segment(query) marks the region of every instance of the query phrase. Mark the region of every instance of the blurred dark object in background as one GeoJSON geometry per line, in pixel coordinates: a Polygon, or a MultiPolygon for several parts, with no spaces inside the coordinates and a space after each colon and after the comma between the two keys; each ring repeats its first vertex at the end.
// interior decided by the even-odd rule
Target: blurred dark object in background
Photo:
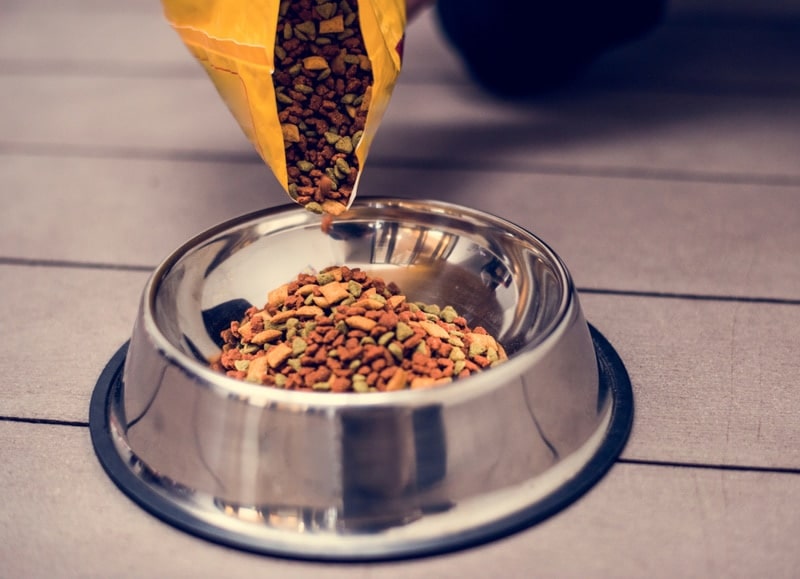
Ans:
{"type": "Polygon", "coordinates": [[[513,98],[523,98],[559,88],[568,83],[596,58],[608,50],[646,34],[659,24],[666,10],[667,0],[613,0],[602,2],[583,0],[520,1],[516,0],[436,0],[439,21],[446,38],[460,54],[471,75],[484,88],[495,95],[513,98]]]}

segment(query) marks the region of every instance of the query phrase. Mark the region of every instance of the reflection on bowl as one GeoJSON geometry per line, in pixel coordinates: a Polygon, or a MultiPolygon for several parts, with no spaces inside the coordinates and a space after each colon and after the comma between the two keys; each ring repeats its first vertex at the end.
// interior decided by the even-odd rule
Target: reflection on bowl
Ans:
{"type": "Polygon", "coordinates": [[[170,521],[215,540],[264,552],[329,559],[355,559],[408,555],[466,544],[514,525],[533,514],[595,457],[608,433],[614,402],[599,373],[595,347],[568,273],[558,256],[534,235],[503,220],[469,209],[438,202],[361,198],[323,234],[318,217],[292,205],[248,215],[206,231],[174,252],[156,271],[146,286],[118,388],[109,395],[105,408],[116,454],[142,486],[173,514],[170,521]],[[263,306],[267,291],[305,272],[343,264],[395,282],[412,301],[453,305],[472,325],[482,325],[504,345],[510,360],[476,375],[431,390],[348,394],[287,391],[238,381],[211,371],[205,362],[220,351],[219,331],[251,305],[263,306]]]}

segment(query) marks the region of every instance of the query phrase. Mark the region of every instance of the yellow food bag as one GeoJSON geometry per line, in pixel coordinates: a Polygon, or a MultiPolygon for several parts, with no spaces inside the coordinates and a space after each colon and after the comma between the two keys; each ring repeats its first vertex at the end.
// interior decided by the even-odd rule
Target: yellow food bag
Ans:
{"type": "Polygon", "coordinates": [[[390,98],[401,67],[401,53],[406,21],[404,0],[162,0],[165,15],[190,51],[203,66],[242,129],[290,197],[312,211],[338,214],[352,203],[367,154],[390,98]]]}

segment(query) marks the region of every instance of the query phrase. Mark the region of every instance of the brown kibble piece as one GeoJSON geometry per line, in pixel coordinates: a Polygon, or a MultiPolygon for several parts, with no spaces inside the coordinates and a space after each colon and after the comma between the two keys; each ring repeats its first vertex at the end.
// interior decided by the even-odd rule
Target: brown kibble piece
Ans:
{"type": "Polygon", "coordinates": [[[387,383],[386,388],[387,391],[394,391],[404,389],[406,386],[406,373],[402,368],[398,368],[391,377],[387,383]]]}
{"type": "Polygon", "coordinates": [[[310,318],[325,314],[322,308],[315,305],[306,305],[300,307],[296,310],[295,315],[299,317],[312,317],[310,318]]]}
{"type": "Polygon", "coordinates": [[[319,27],[319,34],[332,34],[344,32],[345,29],[343,16],[341,14],[331,18],[320,22],[319,27]]]}
{"type": "Polygon", "coordinates": [[[271,342],[277,339],[282,336],[282,331],[273,329],[268,329],[260,332],[254,335],[250,341],[252,343],[258,345],[262,345],[266,343],[271,342]]]}
{"type": "Polygon", "coordinates": [[[440,326],[436,323],[431,321],[426,320],[418,322],[421,327],[425,330],[427,334],[433,337],[441,339],[446,339],[450,336],[447,330],[440,326]]]}
{"type": "Polygon", "coordinates": [[[285,284],[269,292],[268,297],[268,305],[271,307],[276,307],[281,305],[288,296],[288,284],[285,284]]]}
{"type": "Polygon", "coordinates": [[[271,368],[276,368],[288,359],[292,354],[292,349],[288,344],[281,343],[269,349],[264,357],[271,368]]]}
{"type": "Polygon", "coordinates": [[[247,370],[246,380],[253,382],[260,382],[265,374],[267,366],[267,356],[261,356],[250,361],[247,370]]]}
{"type": "Polygon", "coordinates": [[[284,140],[287,143],[296,143],[300,142],[300,134],[299,129],[297,125],[288,123],[283,123],[281,127],[284,140]]]}
{"type": "Polygon", "coordinates": [[[320,286],[320,290],[329,305],[338,303],[339,302],[350,296],[347,288],[347,284],[343,284],[342,282],[335,282],[320,286]]]}
{"type": "Polygon", "coordinates": [[[354,316],[350,316],[345,319],[345,322],[349,327],[359,329],[368,332],[377,325],[376,321],[360,315],[356,315],[354,316]]]}
{"type": "Polygon", "coordinates": [[[303,67],[308,70],[322,70],[328,68],[328,63],[323,57],[319,56],[311,56],[303,59],[303,67]]]}

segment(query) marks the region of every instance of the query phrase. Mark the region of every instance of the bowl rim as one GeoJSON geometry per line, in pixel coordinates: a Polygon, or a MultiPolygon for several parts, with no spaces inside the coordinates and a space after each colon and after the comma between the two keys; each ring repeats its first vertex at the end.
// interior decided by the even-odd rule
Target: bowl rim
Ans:
{"type": "Polygon", "coordinates": [[[276,404],[323,410],[347,407],[393,407],[399,404],[410,407],[425,406],[446,401],[450,403],[488,394],[492,389],[505,387],[503,381],[492,379],[500,367],[518,374],[546,354],[553,345],[560,332],[565,331],[577,304],[574,282],[563,260],[547,243],[530,231],[508,220],[492,213],[447,202],[425,199],[412,199],[362,196],[355,200],[351,208],[339,217],[346,218],[351,211],[365,205],[375,207],[383,206],[410,209],[424,206],[429,213],[432,208],[454,217],[466,215],[502,229],[514,236],[534,245],[549,261],[558,276],[562,294],[558,309],[553,319],[542,331],[537,340],[525,344],[521,351],[512,355],[501,365],[489,372],[484,371],[434,388],[415,390],[409,389],[391,392],[372,392],[367,395],[347,393],[309,392],[289,390],[254,384],[232,378],[218,372],[185,353],[164,335],[155,319],[156,300],[162,281],[182,259],[197,248],[221,234],[254,222],[258,222],[281,215],[294,214],[308,218],[316,215],[294,203],[271,207],[239,215],[208,228],[192,237],[172,251],[153,271],[144,288],[140,304],[140,320],[149,340],[162,357],[213,390],[247,400],[250,405],[266,406],[276,404]],[[526,352],[526,357],[518,356],[519,352],[526,352]]]}

